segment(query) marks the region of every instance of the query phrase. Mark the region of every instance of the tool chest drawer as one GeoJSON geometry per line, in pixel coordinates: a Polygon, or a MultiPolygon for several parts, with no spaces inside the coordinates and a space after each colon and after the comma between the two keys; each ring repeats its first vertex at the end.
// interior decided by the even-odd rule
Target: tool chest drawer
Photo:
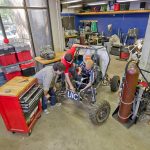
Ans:
{"type": "Polygon", "coordinates": [[[41,88],[39,87],[41,86],[34,86],[26,95],[25,93],[25,97],[24,95],[20,100],[21,105],[23,110],[23,112],[32,112],[37,105],[40,100],[41,96],[42,98],[43,93],[43,89],[41,88]]]}

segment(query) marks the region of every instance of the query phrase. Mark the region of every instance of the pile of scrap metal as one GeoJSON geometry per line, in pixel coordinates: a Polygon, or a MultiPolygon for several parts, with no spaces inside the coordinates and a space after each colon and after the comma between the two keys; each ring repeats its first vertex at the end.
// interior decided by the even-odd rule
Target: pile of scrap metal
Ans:
{"type": "Polygon", "coordinates": [[[111,52],[110,52],[112,55],[119,56],[120,59],[125,60],[129,60],[127,59],[131,60],[133,56],[133,59],[135,59],[137,53],[141,52],[142,47],[143,43],[144,40],[142,39],[138,39],[138,29],[134,28],[133,29],[129,29],[127,35],[125,36],[119,31],[118,30],[118,35],[112,35],[109,40],[112,46],[111,47],[111,52]],[[129,41],[133,41],[131,43],[127,42],[129,41]]]}
{"type": "Polygon", "coordinates": [[[43,47],[40,49],[40,57],[47,60],[50,60],[55,58],[55,53],[50,45],[47,45],[43,47]]]}

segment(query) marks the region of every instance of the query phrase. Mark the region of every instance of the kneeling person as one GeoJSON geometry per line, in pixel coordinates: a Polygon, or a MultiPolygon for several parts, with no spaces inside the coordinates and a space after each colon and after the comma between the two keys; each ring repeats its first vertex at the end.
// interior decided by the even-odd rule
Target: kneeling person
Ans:
{"type": "Polygon", "coordinates": [[[45,113],[48,113],[47,108],[47,101],[50,97],[50,105],[53,106],[56,104],[55,85],[54,87],[54,85],[56,81],[58,75],[62,74],[64,72],[65,68],[65,67],[62,63],[58,62],[59,63],[56,63],[52,66],[48,66],[44,68],[35,74],[35,76],[38,80],[39,84],[41,84],[44,90],[44,95],[42,99],[42,107],[45,113]]]}

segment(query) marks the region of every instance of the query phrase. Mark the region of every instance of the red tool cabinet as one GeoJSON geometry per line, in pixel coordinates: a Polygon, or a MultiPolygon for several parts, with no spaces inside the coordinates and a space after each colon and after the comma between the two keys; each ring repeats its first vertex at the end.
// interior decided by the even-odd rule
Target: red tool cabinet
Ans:
{"type": "Polygon", "coordinates": [[[18,132],[31,134],[32,129],[37,120],[41,115],[42,110],[41,103],[41,98],[43,94],[43,90],[37,83],[37,82],[36,78],[28,77],[15,77],[0,88],[0,112],[4,122],[7,129],[13,133],[18,132]]]}
{"type": "Polygon", "coordinates": [[[13,53],[4,54],[0,54],[0,65],[5,66],[17,63],[16,55],[13,51],[13,53]]]}
{"type": "Polygon", "coordinates": [[[28,60],[32,60],[32,56],[31,55],[30,50],[26,50],[24,51],[16,52],[17,57],[19,62],[27,61],[28,60]]]}

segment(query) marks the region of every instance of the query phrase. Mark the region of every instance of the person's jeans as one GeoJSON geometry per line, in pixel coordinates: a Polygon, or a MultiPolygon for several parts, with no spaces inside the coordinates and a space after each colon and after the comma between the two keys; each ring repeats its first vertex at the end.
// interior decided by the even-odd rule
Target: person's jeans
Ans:
{"type": "Polygon", "coordinates": [[[77,72],[75,67],[71,67],[70,69],[69,67],[69,71],[74,79],[76,80],[78,76],[77,72]]]}
{"type": "MultiPolygon", "coordinates": [[[[50,105],[53,106],[56,104],[56,95],[53,89],[54,88],[50,88],[48,92],[48,93],[50,96],[50,105]]],[[[42,98],[42,108],[43,110],[47,109],[47,99],[44,95],[42,98]]]]}
{"type": "MultiPolygon", "coordinates": [[[[76,81],[78,77],[78,75],[75,67],[71,67],[70,69],[69,67],[69,72],[76,81]]],[[[64,91],[65,91],[66,87],[65,82],[65,73],[61,74],[61,80],[62,86],[61,90],[64,91]]]]}

